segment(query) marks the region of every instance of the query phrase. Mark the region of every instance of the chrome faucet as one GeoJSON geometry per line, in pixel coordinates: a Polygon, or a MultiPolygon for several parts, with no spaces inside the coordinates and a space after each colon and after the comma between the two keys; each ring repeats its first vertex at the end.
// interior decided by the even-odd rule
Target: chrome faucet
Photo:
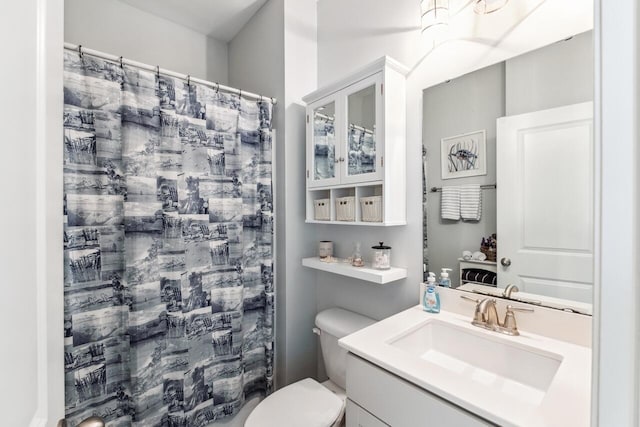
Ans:
{"type": "Polygon", "coordinates": [[[497,310],[496,300],[492,298],[487,298],[480,300],[463,295],[461,295],[461,298],[475,302],[476,304],[472,325],[493,331],[502,333],[508,335],[515,336],[519,335],[514,311],[529,312],[535,311],[529,308],[518,308],[508,305],[506,311],[504,321],[500,322],[497,310]]]}

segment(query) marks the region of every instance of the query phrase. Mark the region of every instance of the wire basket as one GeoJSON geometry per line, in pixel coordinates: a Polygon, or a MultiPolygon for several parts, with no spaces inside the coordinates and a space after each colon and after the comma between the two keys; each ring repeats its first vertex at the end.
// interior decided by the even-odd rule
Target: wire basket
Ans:
{"type": "Polygon", "coordinates": [[[330,199],[318,199],[314,200],[314,219],[320,221],[330,221],[330,199]]]}
{"type": "Polygon", "coordinates": [[[362,222],[382,222],[382,196],[371,196],[367,197],[361,197],[360,200],[362,222]]]}
{"type": "Polygon", "coordinates": [[[336,219],[339,221],[355,221],[355,196],[348,196],[346,197],[336,198],[336,219]]]}

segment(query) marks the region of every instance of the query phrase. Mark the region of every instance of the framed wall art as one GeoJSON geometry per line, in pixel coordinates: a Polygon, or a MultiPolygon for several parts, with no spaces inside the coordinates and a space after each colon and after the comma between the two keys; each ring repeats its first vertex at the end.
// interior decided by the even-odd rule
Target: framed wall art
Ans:
{"type": "Polygon", "coordinates": [[[487,171],[486,162],[486,130],[480,130],[464,134],[449,137],[441,139],[441,177],[443,180],[457,178],[486,175],[487,171]]]}

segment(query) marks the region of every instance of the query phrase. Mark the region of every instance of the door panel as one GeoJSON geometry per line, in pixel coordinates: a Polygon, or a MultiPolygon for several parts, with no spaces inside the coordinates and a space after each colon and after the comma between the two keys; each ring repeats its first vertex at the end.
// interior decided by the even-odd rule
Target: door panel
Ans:
{"type": "Polygon", "coordinates": [[[346,118],[343,136],[344,145],[340,165],[342,176],[341,183],[345,184],[378,180],[382,180],[383,157],[383,137],[384,133],[383,122],[383,103],[382,86],[383,78],[381,72],[375,75],[353,84],[342,91],[342,100],[346,118]]]}
{"type": "Polygon", "coordinates": [[[499,119],[497,145],[497,188],[498,259],[507,258],[512,262],[509,266],[499,265],[498,280],[500,288],[513,282],[523,291],[588,302],[591,297],[593,277],[593,194],[594,184],[592,103],[579,104],[499,119]]]}
{"type": "Polygon", "coordinates": [[[310,187],[334,185],[340,182],[340,171],[338,159],[341,155],[340,129],[341,124],[337,113],[340,106],[335,96],[330,96],[310,105],[307,110],[307,140],[312,142],[307,147],[307,177],[310,187]]]}

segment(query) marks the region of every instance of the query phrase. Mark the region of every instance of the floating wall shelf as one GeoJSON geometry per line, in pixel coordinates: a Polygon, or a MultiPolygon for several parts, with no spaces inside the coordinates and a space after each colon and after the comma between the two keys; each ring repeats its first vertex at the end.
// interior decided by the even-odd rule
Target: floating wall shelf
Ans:
{"type": "Polygon", "coordinates": [[[350,277],[379,284],[383,284],[403,279],[407,277],[407,269],[404,268],[394,267],[388,270],[379,270],[368,267],[354,267],[349,264],[340,262],[330,263],[321,261],[318,257],[312,257],[302,259],[302,265],[311,268],[336,274],[350,277]]]}

